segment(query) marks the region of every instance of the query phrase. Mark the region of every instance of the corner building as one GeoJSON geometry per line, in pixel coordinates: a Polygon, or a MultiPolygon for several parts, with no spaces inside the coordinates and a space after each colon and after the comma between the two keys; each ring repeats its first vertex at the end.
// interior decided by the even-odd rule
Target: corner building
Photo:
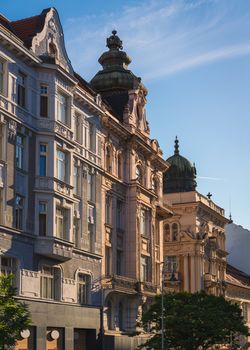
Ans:
{"type": "Polygon", "coordinates": [[[140,80],[127,68],[131,60],[122,49],[122,43],[115,31],[107,40],[108,51],[98,59],[103,67],[89,84],[73,70],[65,48],[63,32],[57,11],[50,7],[37,16],[12,22],[0,15],[0,253],[0,271],[4,274],[14,273],[19,300],[27,302],[31,313],[32,327],[21,335],[15,349],[44,350],[76,350],[95,349],[99,346],[110,350],[133,349],[143,341],[143,336],[128,337],[139,329],[142,309],[160,289],[162,251],[162,222],[173,214],[168,206],[163,205],[162,191],[163,181],[162,174],[170,165],[162,159],[162,153],[157,140],[151,140],[145,110],[147,90],[140,80]]]}
{"type": "Polygon", "coordinates": [[[49,349],[85,349],[96,348],[96,341],[100,327],[100,298],[93,284],[100,279],[102,262],[102,199],[100,190],[102,183],[102,161],[101,149],[104,137],[101,127],[101,117],[104,112],[96,95],[86,82],[74,72],[65,49],[62,29],[56,9],[51,8],[43,11],[40,15],[13,22],[1,16],[0,23],[0,199],[0,271],[5,274],[14,273],[19,299],[26,302],[30,309],[33,327],[18,340],[16,349],[42,350],[49,349]]]}

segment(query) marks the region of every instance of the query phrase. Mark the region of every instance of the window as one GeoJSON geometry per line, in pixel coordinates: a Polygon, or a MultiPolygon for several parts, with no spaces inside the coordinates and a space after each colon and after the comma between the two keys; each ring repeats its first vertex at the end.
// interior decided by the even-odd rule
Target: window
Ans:
{"type": "Polygon", "coordinates": [[[40,144],[39,146],[40,150],[39,161],[39,176],[46,176],[47,174],[47,145],[45,144],[40,144]]]}
{"type": "Polygon", "coordinates": [[[68,210],[64,208],[58,207],[56,209],[56,236],[61,239],[67,239],[66,235],[67,231],[67,222],[68,210]]]}
{"type": "Polygon", "coordinates": [[[50,56],[55,58],[56,60],[57,56],[57,49],[56,45],[52,42],[50,42],[49,45],[49,54],[50,56]]]}
{"type": "Polygon", "coordinates": [[[116,227],[119,229],[123,228],[122,227],[122,214],[123,204],[121,200],[117,200],[116,215],[116,227]]]}
{"type": "Polygon", "coordinates": [[[105,205],[105,220],[106,224],[111,224],[111,216],[112,208],[112,204],[111,200],[112,200],[110,195],[106,194],[105,205]]]}
{"type": "Polygon", "coordinates": [[[122,273],[122,252],[121,250],[117,250],[116,265],[116,271],[117,275],[121,275],[122,273]]]}
{"type": "Polygon", "coordinates": [[[80,228],[80,219],[75,217],[74,216],[73,223],[73,241],[76,247],[77,246],[79,245],[79,241],[80,237],[79,238],[80,228]]]}
{"type": "Polygon", "coordinates": [[[17,265],[16,263],[16,259],[10,257],[4,256],[0,256],[0,274],[6,275],[15,274],[16,274],[16,269],[17,265]]]}
{"type": "Polygon", "coordinates": [[[54,289],[54,271],[53,267],[45,266],[43,266],[41,273],[41,297],[43,298],[50,299],[54,299],[54,294],[55,296],[54,289]]]}
{"type": "Polygon", "coordinates": [[[89,250],[93,252],[95,248],[94,241],[95,243],[95,207],[93,206],[88,205],[88,226],[89,244],[89,250]]]}
{"type": "Polygon", "coordinates": [[[23,225],[24,207],[24,200],[22,196],[16,195],[15,200],[15,227],[18,229],[23,229],[23,225]]]}
{"type": "Polygon", "coordinates": [[[39,236],[46,236],[47,234],[47,203],[45,202],[39,202],[39,236]]]}
{"type": "Polygon", "coordinates": [[[57,170],[56,168],[57,173],[56,175],[59,180],[65,182],[66,182],[66,163],[66,153],[62,152],[64,151],[58,150],[57,151],[57,160],[56,158],[57,170]]]}
{"type": "Polygon", "coordinates": [[[57,120],[65,124],[67,124],[67,99],[64,95],[60,94],[58,94],[57,101],[57,120]]]}
{"type": "Polygon", "coordinates": [[[19,75],[17,81],[17,104],[22,107],[25,108],[26,104],[26,77],[23,73],[19,73],[19,75]]]}
{"type": "Polygon", "coordinates": [[[95,223],[95,207],[90,205],[88,205],[88,223],[93,224],[95,223]]]}
{"type": "Polygon", "coordinates": [[[170,240],[170,228],[169,224],[165,224],[164,227],[164,240],[165,242],[169,242],[170,240]]]}
{"type": "Polygon", "coordinates": [[[16,164],[17,168],[22,169],[24,168],[24,137],[18,134],[17,133],[16,142],[16,164]]]}
{"type": "Polygon", "coordinates": [[[96,179],[95,174],[88,172],[87,179],[87,195],[88,201],[95,202],[96,179]]]}
{"type": "Polygon", "coordinates": [[[48,117],[48,87],[45,85],[41,85],[40,90],[40,116],[45,118],[48,117]]]}
{"type": "Polygon", "coordinates": [[[145,256],[142,256],[141,259],[141,278],[143,282],[144,280],[144,282],[149,280],[149,258],[145,256]]]}
{"type": "Polygon", "coordinates": [[[112,304],[110,300],[107,303],[107,321],[108,329],[111,330],[112,328],[112,304]]]}
{"type": "Polygon", "coordinates": [[[140,234],[146,237],[148,237],[150,232],[149,231],[149,210],[144,208],[142,208],[140,214],[140,234]]]}
{"type": "Polygon", "coordinates": [[[78,276],[77,285],[77,289],[78,303],[81,304],[87,304],[88,302],[88,298],[90,282],[90,276],[86,274],[79,273],[78,276]]]}
{"type": "Polygon", "coordinates": [[[3,94],[4,90],[4,63],[0,61],[0,94],[3,94]]]}
{"type": "Polygon", "coordinates": [[[248,323],[248,303],[242,303],[242,315],[244,319],[245,323],[248,323]]]}
{"type": "Polygon", "coordinates": [[[119,302],[118,307],[118,320],[119,330],[122,331],[123,329],[123,306],[122,302],[119,302]]]}
{"type": "Polygon", "coordinates": [[[89,123],[89,149],[91,152],[95,152],[96,147],[94,146],[96,146],[95,143],[95,129],[93,124],[89,123]]]}
{"type": "Polygon", "coordinates": [[[136,180],[141,183],[142,183],[142,171],[140,166],[136,166],[136,180]]]}
{"type": "Polygon", "coordinates": [[[82,128],[81,117],[79,115],[75,115],[74,118],[74,137],[75,141],[79,142],[77,143],[82,143],[82,128]]]}
{"type": "Polygon", "coordinates": [[[106,246],[105,249],[105,272],[106,276],[109,276],[111,273],[111,248],[106,246]]]}
{"type": "Polygon", "coordinates": [[[110,172],[112,171],[112,164],[111,155],[111,151],[109,146],[107,146],[106,149],[106,170],[110,172]]]}
{"type": "Polygon", "coordinates": [[[75,195],[80,195],[81,188],[80,183],[80,176],[79,171],[80,173],[79,169],[80,170],[78,166],[74,165],[73,170],[73,184],[74,188],[73,190],[75,195]]]}
{"type": "Polygon", "coordinates": [[[169,273],[175,273],[177,270],[177,260],[176,256],[167,256],[165,259],[165,271],[169,273]]]}
{"type": "Polygon", "coordinates": [[[172,239],[173,241],[177,241],[178,237],[178,225],[175,223],[173,223],[172,226],[172,239]]]}
{"type": "Polygon", "coordinates": [[[122,158],[121,154],[118,154],[117,161],[117,175],[120,180],[122,177],[122,158]]]}

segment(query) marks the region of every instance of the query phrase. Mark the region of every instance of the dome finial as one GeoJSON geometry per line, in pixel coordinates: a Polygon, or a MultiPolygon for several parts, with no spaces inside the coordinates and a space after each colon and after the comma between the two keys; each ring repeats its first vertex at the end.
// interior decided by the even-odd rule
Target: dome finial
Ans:
{"type": "Polygon", "coordinates": [[[179,154],[179,141],[177,136],[176,135],[175,144],[175,148],[174,146],[175,149],[174,154],[177,155],[179,154]]]}
{"type": "Polygon", "coordinates": [[[123,49],[122,42],[118,36],[115,34],[117,34],[117,30],[114,29],[112,32],[112,35],[108,38],[107,39],[107,47],[111,50],[117,50],[121,49],[121,50],[123,49]]]}

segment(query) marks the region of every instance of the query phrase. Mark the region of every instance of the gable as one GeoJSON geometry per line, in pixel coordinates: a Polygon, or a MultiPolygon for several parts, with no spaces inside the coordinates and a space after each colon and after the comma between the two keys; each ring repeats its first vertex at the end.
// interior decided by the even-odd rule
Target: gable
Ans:
{"type": "Polygon", "coordinates": [[[41,31],[36,33],[33,37],[31,43],[31,49],[37,56],[42,57],[45,61],[49,62],[53,62],[57,64],[63,68],[71,74],[73,74],[73,70],[65,48],[64,36],[58,13],[54,8],[50,8],[46,13],[41,31]]]}

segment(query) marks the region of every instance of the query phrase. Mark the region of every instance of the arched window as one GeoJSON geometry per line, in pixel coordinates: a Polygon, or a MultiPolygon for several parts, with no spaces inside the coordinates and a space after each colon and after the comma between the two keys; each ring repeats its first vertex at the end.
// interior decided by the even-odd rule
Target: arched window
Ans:
{"type": "Polygon", "coordinates": [[[138,164],[136,167],[136,180],[141,183],[142,183],[142,170],[140,166],[138,164]]]}
{"type": "Polygon", "coordinates": [[[49,45],[49,55],[55,58],[57,58],[57,50],[56,45],[52,42],[50,42],[49,45]]]}
{"type": "Polygon", "coordinates": [[[165,242],[169,242],[170,240],[170,228],[169,224],[165,224],[164,227],[164,240],[165,242]]]}
{"type": "Polygon", "coordinates": [[[107,171],[111,172],[112,170],[112,164],[111,155],[111,151],[110,146],[107,146],[106,149],[106,167],[107,171]]]}
{"type": "Polygon", "coordinates": [[[110,331],[112,328],[112,305],[111,301],[108,301],[107,304],[107,326],[110,331]]]}
{"type": "Polygon", "coordinates": [[[117,175],[120,180],[122,177],[122,155],[120,154],[118,154],[117,161],[117,175]]]}
{"type": "Polygon", "coordinates": [[[173,223],[172,226],[172,239],[173,241],[177,241],[178,237],[178,225],[175,223],[173,223]]]}

